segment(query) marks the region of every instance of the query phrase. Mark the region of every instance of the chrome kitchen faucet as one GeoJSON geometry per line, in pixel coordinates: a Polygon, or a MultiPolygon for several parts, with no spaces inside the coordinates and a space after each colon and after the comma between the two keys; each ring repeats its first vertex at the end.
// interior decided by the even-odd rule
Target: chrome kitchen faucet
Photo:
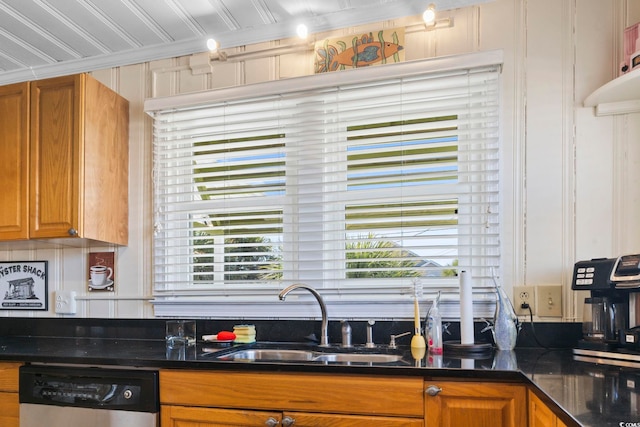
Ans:
{"type": "Polygon", "coordinates": [[[328,322],[326,306],[320,294],[313,288],[307,285],[301,284],[293,284],[280,292],[279,297],[280,300],[284,301],[288,293],[298,288],[305,289],[311,293],[315,297],[317,301],[320,306],[322,316],[321,333],[321,337],[320,346],[325,347],[329,347],[328,334],[328,322]]]}

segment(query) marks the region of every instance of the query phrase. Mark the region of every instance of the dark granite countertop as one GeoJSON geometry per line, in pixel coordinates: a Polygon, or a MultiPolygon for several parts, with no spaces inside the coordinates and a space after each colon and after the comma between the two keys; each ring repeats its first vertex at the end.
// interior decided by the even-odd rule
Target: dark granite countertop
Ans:
{"type": "Polygon", "coordinates": [[[620,368],[575,361],[570,350],[547,350],[539,348],[519,348],[512,352],[495,352],[472,359],[447,356],[434,360],[428,357],[415,361],[407,347],[400,347],[398,351],[404,354],[403,360],[392,364],[373,365],[369,364],[326,364],[302,362],[276,363],[222,361],[215,357],[231,349],[228,345],[203,343],[187,348],[183,354],[167,348],[163,340],[99,338],[69,338],[18,336],[6,336],[0,339],[0,360],[58,364],[75,364],[95,366],[108,366],[112,365],[150,368],[263,370],[404,375],[417,375],[429,380],[464,378],[487,381],[518,382],[532,384],[543,401],[558,412],[560,417],[566,424],[598,427],[609,426],[640,426],[640,369],[620,368]]]}

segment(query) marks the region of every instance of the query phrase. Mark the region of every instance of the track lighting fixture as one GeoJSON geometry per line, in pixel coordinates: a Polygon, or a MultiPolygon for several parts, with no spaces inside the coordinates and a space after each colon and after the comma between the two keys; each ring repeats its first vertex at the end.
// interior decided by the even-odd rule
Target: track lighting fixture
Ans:
{"type": "Polygon", "coordinates": [[[209,38],[206,43],[207,47],[210,52],[214,52],[217,50],[218,46],[218,44],[215,39],[211,38],[209,38]]]}
{"type": "Polygon", "coordinates": [[[308,35],[308,27],[303,23],[302,23],[298,25],[296,29],[296,32],[299,38],[304,39],[306,39],[308,35]]]}
{"type": "Polygon", "coordinates": [[[436,16],[435,11],[435,4],[431,3],[424,12],[423,15],[423,19],[425,23],[425,24],[430,25],[434,24],[436,16]]]}

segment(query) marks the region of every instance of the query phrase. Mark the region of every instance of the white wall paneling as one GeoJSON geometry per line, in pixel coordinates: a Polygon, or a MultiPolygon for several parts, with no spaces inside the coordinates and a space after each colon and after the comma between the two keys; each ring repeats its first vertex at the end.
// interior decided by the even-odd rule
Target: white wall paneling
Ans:
{"type": "MultiPolygon", "coordinates": [[[[640,181],[640,120],[637,114],[596,118],[592,109],[582,107],[582,100],[594,90],[617,75],[623,27],[640,20],[640,7],[635,0],[594,0],[497,0],[480,5],[447,11],[445,16],[453,19],[453,27],[427,31],[419,15],[316,35],[318,39],[351,34],[357,35],[384,28],[406,27],[406,60],[500,49],[505,53],[502,78],[503,106],[502,158],[505,180],[502,217],[505,227],[503,283],[510,295],[513,285],[563,284],[565,321],[581,320],[582,296],[571,291],[569,281],[574,261],[640,251],[640,191],[635,184],[640,181]]],[[[188,56],[93,72],[96,77],[129,99],[131,108],[130,149],[129,223],[130,241],[128,247],[98,249],[115,251],[118,281],[116,293],[89,294],[86,279],[88,249],[0,250],[0,260],[47,259],[50,263],[50,293],[62,288],[79,292],[78,317],[145,318],[154,316],[148,300],[152,290],[151,243],[153,235],[151,141],[151,121],[143,112],[144,99],[313,74],[312,39],[305,45],[287,38],[227,50],[227,61],[211,60],[211,73],[193,73],[188,56]]],[[[0,316],[55,316],[52,308],[48,313],[0,311],[0,316]]]]}

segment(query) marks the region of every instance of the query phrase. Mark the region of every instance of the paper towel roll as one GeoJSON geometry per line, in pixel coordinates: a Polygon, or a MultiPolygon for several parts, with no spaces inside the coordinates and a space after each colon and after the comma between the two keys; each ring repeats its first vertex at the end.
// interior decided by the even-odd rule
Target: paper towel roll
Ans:
{"type": "Polygon", "coordinates": [[[473,299],[472,286],[470,274],[465,271],[461,271],[460,276],[460,320],[461,342],[462,345],[473,345],[475,341],[474,338],[473,310],[473,299]]]}
{"type": "Polygon", "coordinates": [[[461,368],[464,369],[475,369],[475,361],[474,359],[470,359],[462,358],[461,361],[461,368]]]}

